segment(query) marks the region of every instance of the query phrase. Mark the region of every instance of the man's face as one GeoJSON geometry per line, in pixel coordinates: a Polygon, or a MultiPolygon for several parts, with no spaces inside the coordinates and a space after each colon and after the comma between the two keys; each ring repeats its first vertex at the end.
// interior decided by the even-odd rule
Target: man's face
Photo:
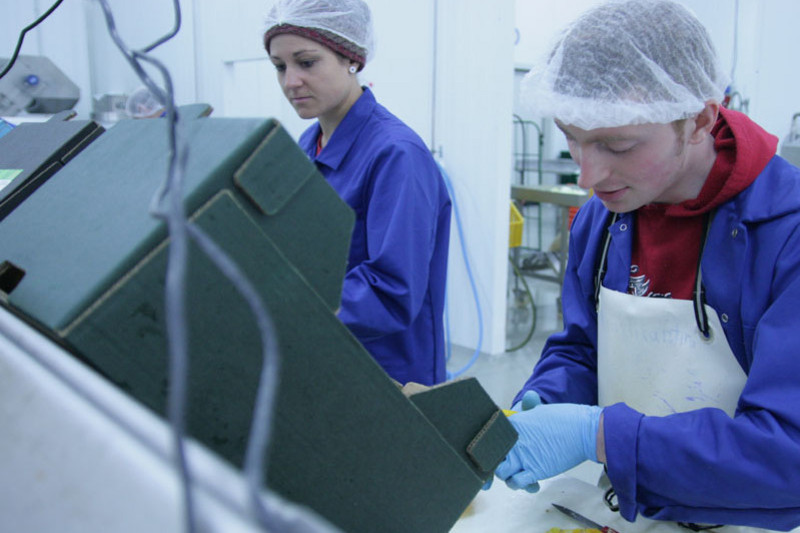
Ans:
{"type": "Polygon", "coordinates": [[[677,203],[696,196],[696,177],[687,170],[688,153],[686,140],[678,134],[673,124],[647,124],[587,130],[564,124],[556,120],[556,124],[565,134],[571,155],[581,168],[577,184],[584,189],[593,189],[595,194],[610,211],[620,213],[632,211],[651,203],[677,203]]]}

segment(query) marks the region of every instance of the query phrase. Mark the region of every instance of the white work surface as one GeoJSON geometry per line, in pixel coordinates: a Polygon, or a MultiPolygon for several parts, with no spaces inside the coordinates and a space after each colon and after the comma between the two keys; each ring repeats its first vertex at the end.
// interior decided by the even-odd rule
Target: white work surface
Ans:
{"type": "MultiPolygon", "coordinates": [[[[540,483],[541,490],[534,494],[509,489],[502,481],[495,479],[491,488],[480,493],[449,533],[545,533],[552,528],[571,530],[589,527],[575,521],[555,509],[551,504],[556,503],[575,511],[602,525],[611,527],[622,533],[691,533],[691,531],[672,522],[653,521],[639,516],[634,523],[626,521],[617,513],[611,511],[603,501],[604,490],[595,485],[568,474],[564,474],[540,483]]],[[[712,530],[721,533],[752,533],[767,531],[755,528],[726,526],[712,530]]]]}

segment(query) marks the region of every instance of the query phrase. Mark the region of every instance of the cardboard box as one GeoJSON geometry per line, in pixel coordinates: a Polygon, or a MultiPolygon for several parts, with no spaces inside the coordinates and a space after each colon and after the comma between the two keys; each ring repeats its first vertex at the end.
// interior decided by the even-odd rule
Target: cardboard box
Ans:
{"type": "MultiPolygon", "coordinates": [[[[408,399],[336,317],[354,216],[280,125],[272,120],[181,117],[182,132],[191,142],[191,151],[185,181],[186,210],[192,220],[232,257],[258,289],[275,323],[281,355],[280,381],[266,475],[267,486],[289,499],[307,505],[344,530],[355,532],[447,532],[517,439],[512,427],[474,379],[435,388],[408,399]]],[[[0,222],[0,285],[8,307],[66,346],[72,353],[155,412],[165,414],[168,360],[164,314],[164,279],[169,241],[163,224],[148,215],[149,202],[167,171],[166,121],[160,119],[122,121],[89,146],[0,222]]],[[[188,433],[234,465],[242,466],[262,361],[260,336],[248,307],[229,282],[195,246],[191,247],[187,284],[190,336],[188,433]]]]}

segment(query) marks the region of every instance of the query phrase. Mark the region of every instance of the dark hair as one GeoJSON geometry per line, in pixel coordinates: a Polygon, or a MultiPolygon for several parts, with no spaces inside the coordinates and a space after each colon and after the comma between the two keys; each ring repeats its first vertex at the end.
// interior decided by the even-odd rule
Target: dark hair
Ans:
{"type": "Polygon", "coordinates": [[[302,27],[288,24],[282,24],[271,27],[264,35],[264,47],[269,54],[271,39],[277,35],[284,34],[293,34],[313,40],[325,46],[342,57],[355,62],[359,64],[359,70],[365,66],[367,51],[344,38],[322,29],[302,27]]]}

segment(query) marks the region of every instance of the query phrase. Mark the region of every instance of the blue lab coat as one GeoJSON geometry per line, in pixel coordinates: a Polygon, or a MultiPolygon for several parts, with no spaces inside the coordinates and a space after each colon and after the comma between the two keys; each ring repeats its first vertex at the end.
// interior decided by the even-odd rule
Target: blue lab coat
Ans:
{"type": "MultiPolygon", "coordinates": [[[[800,524],[800,170],[775,155],[753,184],[716,210],[701,263],[708,304],[718,312],[729,345],[748,377],[733,420],[717,409],[704,409],[662,417],[646,417],[621,403],[604,409],[604,433],[607,457],[607,472],[617,494],[622,515],[631,522],[638,513],[654,519],[713,524],[735,524],[787,530],[800,524]]],[[[575,216],[570,239],[568,265],[563,290],[564,330],[549,339],[534,373],[514,401],[518,401],[526,389],[536,389],[545,402],[597,403],[597,321],[594,280],[608,210],[594,197],[575,216]]],[[[634,216],[627,212],[612,227],[605,287],[625,293],[628,287],[634,216]]]]}
{"type": "Polygon", "coordinates": [[[369,89],[364,87],[364,93],[349,111],[318,156],[316,150],[320,127],[318,122],[304,132],[298,142],[329,183],[355,212],[356,217],[346,275],[344,279],[339,317],[390,376],[403,384],[409,381],[425,384],[444,382],[446,374],[444,346],[443,314],[451,213],[451,202],[441,174],[430,152],[418,135],[377,102],[369,89]]]}

